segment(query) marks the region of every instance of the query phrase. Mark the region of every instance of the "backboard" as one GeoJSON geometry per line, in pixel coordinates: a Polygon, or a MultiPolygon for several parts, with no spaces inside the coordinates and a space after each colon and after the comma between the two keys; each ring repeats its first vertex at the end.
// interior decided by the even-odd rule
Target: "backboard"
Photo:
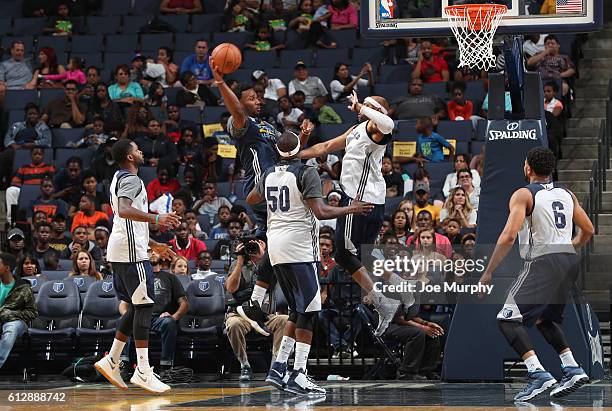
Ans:
{"type": "MultiPolygon", "coordinates": [[[[524,34],[597,31],[603,26],[603,0],[545,0],[552,10],[541,9],[542,0],[503,0],[489,1],[483,0],[482,3],[494,3],[505,4],[509,10],[503,18],[497,31],[498,34],[524,34]],[[553,14],[541,14],[546,11],[553,14]]],[[[444,10],[446,6],[466,3],[466,0],[370,0],[361,2],[361,33],[367,37],[424,37],[447,36],[452,35],[444,10]]]]}

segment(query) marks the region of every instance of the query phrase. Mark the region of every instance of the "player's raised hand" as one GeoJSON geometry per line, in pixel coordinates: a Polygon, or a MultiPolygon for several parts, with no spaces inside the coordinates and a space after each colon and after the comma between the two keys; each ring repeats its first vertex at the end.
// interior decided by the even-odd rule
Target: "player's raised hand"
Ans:
{"type": "Polygon", "coordinates": [[[215,64],[212,54],[209,58],[209,64],[211,68],[215,82],[222,82],[224,81],[223,76],[223,74],[219,67],[215,64]]]}
{"type": "Polygon", "coordinates": [[[358,200],[354,200],[349,207],[350,209],[351,207],[351,213],[353,214],[357,214],[366,215],[370,213],[373,210],[374,206],[373,204],[364,202],[358,200]]]}
{"type": "Polygon", "coordinates": [[[302,135],[309,136],[312,132],[313,131],[315,126],[314,125],[309,119],[304,119],[300,127],[302,135]]]}
{"type": "Polygon", "coordinates": [[[158,223],[160,226],[172,228],[172,229],[177,228],[181,221],[180,215],[179,217],[175,212],[170,212],[172,213],[164,214],[159,214],[159,219],[158,223]]]}
{"type": "Polygon", "coordinates": [[[359,103],[359,99],[357,94],[355,90],[353,90],[350,97],[350,105],[347,107],[352,111],[359,113],[361,109],[361,103],[359,103]]]}

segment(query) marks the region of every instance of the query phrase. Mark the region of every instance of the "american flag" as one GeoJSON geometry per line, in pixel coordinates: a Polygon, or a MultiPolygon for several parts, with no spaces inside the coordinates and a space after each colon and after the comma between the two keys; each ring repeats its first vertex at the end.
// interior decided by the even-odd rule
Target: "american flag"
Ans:
{"type": "Polygon", "coordinates": [[[583,9],[583,0],[556,0],[556,14],[567,14],[582,13],[583,9]]]}

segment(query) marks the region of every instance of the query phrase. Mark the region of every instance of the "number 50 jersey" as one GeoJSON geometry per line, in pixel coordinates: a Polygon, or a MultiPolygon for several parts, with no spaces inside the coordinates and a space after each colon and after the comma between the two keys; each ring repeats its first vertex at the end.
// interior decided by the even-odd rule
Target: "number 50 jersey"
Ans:
{"type": "Polygon", "coordinates": [[[557,186],[553,182],[544,184],[536,183],[525,186],[531,192],[533,199],[533,206],[531,212],[526,218],[518,235],[521,257],[528,260],[547,254],[560,253],[576,253],[572,243],[573,217],[574,202],[572,196],[567,189],[557,186]]]}
{"type": "Polygon", "coordinates": [[[267,207],[267,228],[268,252],[272,266],[279,264],[315,262],[320,260],[318,240],[319,232],[319,222],[305,200],[309,198],[322,198],[321,181],[317,171],[312,167],[303,165],[299,160],[291,160],[272,167],[267,170],[255,188],[266,199],[267,207]]]}

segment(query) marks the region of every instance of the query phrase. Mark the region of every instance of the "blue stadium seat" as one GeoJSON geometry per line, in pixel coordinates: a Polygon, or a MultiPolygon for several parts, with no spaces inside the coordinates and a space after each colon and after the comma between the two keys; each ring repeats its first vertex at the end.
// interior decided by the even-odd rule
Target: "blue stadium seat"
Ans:
{"type": "Polygon", "coordinates": [[[71,51],[73,53],[87,53],[98,50],[102,50],[104,37],[100,34],[95,34],[91,35],[84,35],[72,36],[71,51]]]}
{"type": "Polygon", "coordinates": [[[484,83],[481,79],[477,81],[466,82],[465,98],[470,100],[477,101],[483,101],[486,94],[485,92],[484,83]]]}
{"type": "Polygon", "coordinates": [[[42,273],[49,281],[60,281],[66,279],[69,275],[70,271],[62,270],[51,271],[43,270],[42,273]]]}
{"type": "Polygon", "coordinates": [[[488,122],[487,120],[479,120],[477,123],[475,138],[478,141],[485,141],[486,137],[485,135],[488,122]]]}
{"type": "Polygon", "coordinates": [[[339,62],[345,62],[347,65],[349,61],[349,49],[341,45],[341,48],[331,49],[317,49],[316,56],[315,67],[327,67],[332,68],[339,62]]]}
{"type": "MultiPolygon", "coordinates": [[[[251,68],[241,68],[243,69],[239,69],[235,72],[230,74],[230,78],[234,79],[239,82],[244,83],[250,83],[252,80],[252,72],[255,70],[251,68]]],[[[266,68],[266,73],[269,69],[270,68],[266,68]]],[[[256,66],[254,67],[258,67],[260,66],[256,66]]],[[[253,65],[248,65],[251,66],[253,65]]]]}
{"type": "MultiPolygon", "coordinates": [[[[31,154],[30,150],[24,149],[19,149],[15,151],[13,163],[13,171],[15,171],[22,166],[31,164],[31,154]]],[[[48,164],[53,164],[53,154],[52,149],[48,148],[44,150],[44,156],[43,161],[48,164]]]]}
{"type": "Polygon", "coordinates": [[[28,277],[23,277],[21,278],[29,282],[30,282],[31,286],[32,293],[34,294],[34,297],[36,297],[42,285],[48,281],[47,277],[41,276],[26,276],[28,277]]]}
{"type": "MultiPolygon", "coordinates": [[[[138,36],[135,34],[110,34],[106,36],[106,52],[120,52],[127,53],[125,52],[134,53],[138,48],[138,36]]],[[[131,59],[124,63],[129,65],[131,61],[131,59]]]]}
{"type": "Polygon", "coordinates": [[[425,83],[423,86],[423,94],[435,95],[443,99],[447,99],[448,97],[447,82],[437,82],[435,83],[425,83]]]}
{"type": "Polygon", "coordinates": [[[140,39],[140,50],[153,50],[157,51],[158,48],[164,46],[168,47],[172,49],[173,41],[173,33],[155,33],[153,34],[141,34],[140,39]]]}
{"type": "MultiPolygon", "coordinates": [[[[100,52],[72,52],[72,56],[80,58],[85,61],[85,67],[94,66],[99,68],[103,68],[102,55],[100,52]]],[[[102,77],[102,81],[106,81],[104,77],[102,77]]]]}
{"type": "Polygon", "coordinates": [[[42,34],[42,30],[47,26],[47,19],[43,17],[36,17],[32,18],[15,18],[13,21],[13,31],[12,29],[14,35],[23,35],[42,34]]]}
{"type": "Polygon", "coordinates": [[[124,15],[123,18],[122,32],[126,34],[132,34],[139,33],[142,27],[146,25],[153,17],[152,15],[141,15],[137,16],[133,15],[124,15]]]}
{"type": "MultiPolygon", "coordinates": [[[[44,47],[52,47],[58,56],[63,52],[69,50],[68,36],[39,36],[37,39],[36,50],[39,50],[44,47]]],[[[58,62],[63,63],[61,60],[58,62]]]]}
{"type": "Polygon", "coordinates": [[[2,47],[6,50],[7,54],[10,50],[11,46],[14,41],[22,41],[25,47],[26,59],[31,56],[27,53],[31,53],[34,43],[34,37],[30,35],[22,35],[20,36],[10,36],[12,37],[6,36],[2,37],[1,40],[2,47]]]}
{"type": "Polygon", "coordinates": [[[159,106],[151,106],[153,107],[149,107],[149,109],[151,112],[154,118],[158,120],[159,121],[163,121],[165,118],[166,117],[159,106]]]}
{"type": "Polygon", "coordinates": [[[178,275],[180,276],[176,276],[183,287],[184,290],[186,290],[191,280],[191,276],[189,275],[178,275]]]}
{"type": "Polygon", "coordinates": [[[45,109],[50,102],[58,98],[63,98],[65,95],[64,90],[60,88],[44,88],[40,90],[39,104],[41,111],[45,109]]]}
{"type": "Polygon", "coordinates": [[[6,90],[5,99],[5,109],[10,110],[23,110],[27,103],[37,103],[37,90],[12,90],[8,89],[10,90],[6,90]]]}
{"type": "MultiPolygon", "coordinates": [[[[320,78],[328,91],[329,93],[329,85],[333,77],[333,69],[327,68],[308,68],[309,76],[316,76],[320,78]]],[[[289,80],[293,79],[293,68],[292,73],[289,80]]]]}
{"type": "Polygon", "coordinates": [[[392,101],[407,94],[408,87],[408,83],[402,83],[386,84],[380,83],[374,85],[374,94],[385,97],[388,101],[392,101]]]}
{"type": "Polygon", "coordinates": [[[61,270],[68,270],[72,269],[73,263],[71,259],[60,259],[58,269],[61,270]]]}
{"type": "Polygon", "coordinates": [[[138,15],[155,14],[159,12],[159,8],[160,0],[135,0],[133,3],[132,13],[138,15]]]}
{"type": "Polygon", "coordinates": [[[56,168],[63,167],[68,159],[73,156],[80,157],[83,161],[84,164],[90,164],[95,153],[95,150],[91,148],[57,148],[55,151],[55,162],[56,168]]]}
{"type": "Polygon", "coordinates": [[[301,50],[306,48],[306,43],[303,36],[299,34],[294,30],[288,30],[286,36],[286,50],[301,50]]]}
{"type": "Polygon", "coordinates": [[[29,208],[32,202],[38,198],[41,194],[40,185],[23,185],[20,190],[18,204],[19,209],[25,209],[29,208]]]}
{"type": "Polygon", "coordinates": [[[95,282],[96,282],[96,278],[91,276],[77,275],[78,276],[67,277],[72,280],[79,290],[82,305],[84,303],[85,296],[88,291],[89,287],[95,282]]]}
{"type": "MultiPolygon", "coordinates": [[[[204,32],[190,33],[177,33],[175,37],[175,46],[174,48],[175,52],[180,51],[187,51],[193,54],[196,42],[201,39],[208,41],[210,41],[211,36],[209,31],[204,32]]],[[[175,55],[175,63],[179,65],[183,61],[176,58],[175,55]]]]}
{"type": "Polygon", "coordinates": [[[79,128],[65,129],[59,128],[52,130],[53,138],[53,142],[52,146],[55,148],[62,147],[66,147],[69,142],[76,142],[82,138],[84,134],[85,130],[83,128],[79,128]]]}
{"type": "Polygon", "coordinates": [[[21,17],[23,12],[23,5],[22,1],[7,0],[3,0],[0,4],[0,9],[2,10],[2,14],[6,17],[21,17]]]}
{"type": "Polygon", "coordinates": [[[371,64],[375,69],[382,60],[384,56],[384,49],[381,47],[374,47],[372,48],[354,48],[352,58],[352,64],[361,66],[367,62],[371,63],[371,64]]]}
{"type": "MultiPolygon", "coordinates": [[[[294,75],[294,71],[292,66],[292,68],[272,68],[265,70],[269,78],[277,78],[281,80],[288,88],[288,83],[293,79],[294,75]]],[[[281,62],[283,58],[281,54],[281,62]]],[[[293,64],[295,65],[295,61],[293,64]]]]}
{"type": "Polygon", "coordinates": [[[189,25],[189,15],[167,15],[159,14],[158,17],[160,20],[165,22],[172,26],[177,32],[186,32],[189,25]]]}
{"type": "Polygon", "coordinates": [[[397,123],[397,128],[395,136],[395,141],[416,141],[417,136],[418,134],[415,129],[416,125],[416,120],[402,120],[397,123]]]}
{"type": "Polygon", "coordinates": [[[226,2],[225,0],[203,0],[202,2],[205,14],[218,13],[223,13],[225,8],[226,2]]]}
{"type": "Polygon", "coordinates": [[[8,124],[7,122],[8,127],[9,127],[17,122],[20,122],[25,121],[25,111],[22,109],[18,110],[10,110],[8,117],[8,124]]]}
{"type": "Polygon", "coordinates": [[[134,52],[110,53],[106,52],[104,58],[104,67],[109,69],[114,72],[115,69],[118,65],[127,64],[129,65],[131,61],[134,56],[134,52]]]}
{"type": "Polygon", "coordinates": [[[165,88],[165,94],[167,98],[168,102],[168,104],[176,104],[176,99],[177,93],[183,88],[179,87],[167,87],[169,88],[165,88]]]}
{"type": "Polygon", "coordinates": [[[244,32],[213,32],[213,38],[214,46],[224,43],[231,43],[235,45],[241,50],[244,46],[250,39],[252,35],[248,33],[244,32]]]}
{"type": "Polygon", "coordinates": [[[191,121],[197,124],[202,123],[202,119],[201,112],[199,107],[181,107],[180,109],[180,113],[181,119],[191,121]]]}
{"type": "MultiPolygon", "coordinates": [[[[113,34],[118,33],[121,25],[121,17],[118,15],[109,15],[105,16],[87,16],[87,32],[91,34],[113,34]]],[[[109,0],[104,3],[112,3],[113,1],[109,0]]],[[[127,2],[116,2],[119,3],[127,4],[127,2]]]]}
{"type": "Polygon", "coordinates": [[[437,127],[437,133],[447,139],[455,139],[459,142],[467,142],[471,140],[473,135],[473,129],[472,122],[468,120],[464,121],[440,121],[437,127]]]}
{"type": "Polygon", "coordinates": [[[156,169],[155,167],[140,167],[138,173],[139,177],[144,181],[145,187],[150,182],[156,178],[157,178],[157,174],[156,169]]]}
{"type": "Polygon", "coordinates": [[[470,144],[470,154],[473,158],[476,155],[481,153],[482,149],[485,145],[485,141],[472,141],[470,144]]]}
{"type": "Polygon", "coordinates": [[[281,30],[283,31],[273,31],[272,34],[273,42],[280,44],[286,44],[286,30],[281,30]]]}
{"type": "MultiPolygon", "coordinates": [[[[207,250],[210,251],[214,250],[219,240],[209,239],[204,240],[207,250]]],[[[204,216],[207,217],[209,216],[204,216]]]]}
{"type": "Polygon", "coordinates": [[[207,33],[220,32],[222,27],[223,15],[222,13],[210,13],[206,12],[206,14],[201,14],[193,15],[192,18],[191,32],[195,34],[196,33],[207,33]]]}
{"type": "Polygon", "coordinates": [[[347,123],[343,124],[320,124],[320,131],[322,139],[325,141],[332,139],[339,136],[345,132],[350,126],[350,124],[347,123]]]}
{"type": "MultiPolygon", "coordinates": [[[[276,51],[260,52],[253,50],[245,50],[243,53],[243,67],[249,67],[261,69],[265,69],[275,67],[277,62],[277,58],[276,51]]],[[[230,77],[235,77],[233,73],[230,77]]]]}
{"type": "Polygon", "coordinates": [[[400,202],[403,200],[403,196],[397,196],[391,198],[387,197],[385,200],[384,212],[385,216],[390,216],[396,211],[398,207],[400,202]]]}
{"type": "MultiPolygon", "coordinates": [[[[382,83],[405,83],[410,82],[412,69],[410,65],[391,65],[385,64],[380,67],[379,82],[382,83]]],[[[402,90],[405,93],[407,93],[407,87],[402,90]]]]}
{"type": "Polygon", "coordinates": [[[281,50],[280,57],[280,68],[293,69],[298,61],[303,61],[309,69],[312,68],[314,59],[313,58],[313,52],[309,49],[303,50],[281,50]]]}
{"type": "Polygon", "coordinates": [[[446,176],[454,170],[454,164],[448,160],[447,162],[433,163],[427,163],[426,168],[430,176],[430,181],[431,185],[441,188],[445,180],[446,176]]]}
{"type": "Polygon", "coordinates": [[[211,124],[218,123],[222,114],[228,111],[227,107],[221,106],[205,106],[203,113],[203,124],[211,124]]]}
{"type": "Polygon", "coordinates": [[[117,16],[124,15],[128,14],[131,10],[130,11],[130,6],[131,2],[125,1],[108,0],[104,0],[101,12],[102,15],[108,15],[117,16]]]}
{"type": "Polygon", "coordinates": [[[80,323],[76,330],[76,334],[79,338],[80,347],[83,343],[82,338],[96,338],[97,345],[100,345],[99,338],[111,339],[114,337],[116,322],[120,316],[118,309],[119,306],[112,280],[105,279],[93,282],[89,287],[83,301],[83,309],[80,323]]]}
{"type": "Polygon", "coordinates": [[[349,29],[343,30],[333,30],[329,32],[329,36],[332,40],[337,42],[338,47],[344,47],[351,48],[356,46],[357,40],[357,30],[349,29]]]}
{"type": "Polygon", "coordinates": [[[328,103],[329,106],[333,108],[336,112],[342,119],[344,123],[353,124],[357,119],[357,113],[353,112],[347,107],[347,103],[328,103]]]}
{"type": "Polygon", "coordinates": [[[73,26],[72,27],[72,35],[78,35],[85,34],[86,32],[86,20],[85,16],[73,16],[72,21],[73,26]]]}

